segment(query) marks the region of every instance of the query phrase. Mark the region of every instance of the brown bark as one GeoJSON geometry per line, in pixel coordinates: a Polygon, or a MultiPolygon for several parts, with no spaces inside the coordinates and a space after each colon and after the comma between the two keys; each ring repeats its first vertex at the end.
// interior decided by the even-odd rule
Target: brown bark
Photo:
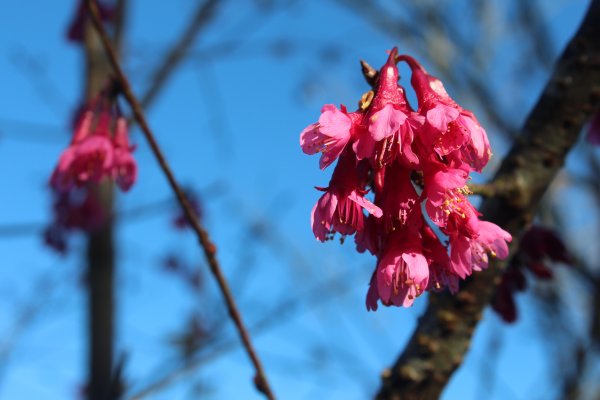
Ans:
{"type": "MultiPolygon", "coordinates": [[[[115,247],[113,233],[114,218],[107,217],[100,227],[88,234],[87,241],[88,322],[88,378],[87,397],[92,400],[106,400],[118,398],[116,384],[113,380],[114,338],[114,316],[115,312],[114,291],[115,259],[115,247]]],[[[86,99],[90,100],[98,94],[106,84],[112,70],[108,62],[97,34],[92,27],[88,26],[85,33],[86,89],[86,99]]],[[[105,181],[97,185],[90,185],[90,192],[99,199],[105,217],[113,215],[114,186],[111,181],[105,181]]]]}
{"type": "MultiPolygon", "coordinates": [[[[531,222],[542,196],[564,163],[568,152],[575,143],[583,126],[600,104],[600,14],[600,0],[593,0],[582,25],[561,56],[550,80],[534,109],[529,116],[522,131],[502,165],[494,180],[496,186],[503,195],[486,200],[482,206],[483,218],[498,224],[513,235],[512,250],[517,246],[519,234],[531,222]]],[[[493,262],[487,270],[476,274],[464,283],[458,295],[453,296],[446,293],[430,295],[430,301],[408,344],[394,365],[383,373],[383,382],[377,399],[433,399],[438,398],[454,372],[461,364],[470,344],[473,332],[481,318],[484,309],[491,299],[507,262],[493,262]]]]}

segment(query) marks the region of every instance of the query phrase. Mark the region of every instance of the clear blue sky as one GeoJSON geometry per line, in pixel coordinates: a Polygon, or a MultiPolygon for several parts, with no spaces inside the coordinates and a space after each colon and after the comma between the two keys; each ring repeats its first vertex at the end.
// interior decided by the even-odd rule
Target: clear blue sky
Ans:
{"type": "MultiPolygon", "coordinates": [[[[179,180],[200,190],[221,181],[223,191],[202,191],[207,226],[214,237],[225,272],[234,281],[243,281],[236,294],[248,323],[258,320],[282,299],[297,298],[299,303],[280,324],[254,336],[275,391],[283,399],[363,399],[378,389],[380,371],[394,360],[427,302],[421,298],[411,310],[393,308],[367,313],[363,301],[375,259],[355,254],[352,243],[316,243],[309,226],[309,213],[319,194],[312,186],[326,186],[331,171],[319,171],[317,158],[303,155],[298,144],[299,131],[316,120],[322,103],[354,105],[366,88],[356,61],[362,57],[376,67],[385,61],[385,51],[397,44],[403,53],[411,51],[334,1],[297,3],[262,14],[253,3],[227,2],[194,48],[194,54],[179,68],[149,112],[150,122],[179,180]],[[266,220],[273,244],[255,243],[247,238],[249,224],[266,220]],[[240,45],[229,54],[211,60],[203,49],[229,49],[232,40],[240,45]],[[313,291],[320,283],[338,277],[338,290],[313,291]]],[[[3,183],[0,225],[48,221],[51,204],[46,182],[61,150],[69,140],[68,121],[82,94],[82,58],[78,48],[65,42],[64,35],[75,1],[7,1],[0,16],[0,167],[3,183]]],[[[85,294],[80,285],[82,240],[76,236],[70,256],[63,259],[44,247],[38,234],[0,238],[0,350],[10,341],[12,353],[0,373],[0,399],[72,399],[85,378],[85,294]],[[37,297],[44,307],[22,333],[11,335],[21,305],[37,297]],[[40,280],[49,281],[50,290],[40,289],[40,280]]],[[[174,353],[165,347],[169,334],[181,328],[188,313],[196,308],[209,317],[219,302],[196,297],[186,286],[160,272],[160,260],[168,252],[177,252],[194,264],[204,265],[192,235],[171,230],[169,206],[141,219],[121,221],[118,228],[118,350],[130,354],[126,375],[138,387],[172,365],[174,353]]],[[[544,351],[531,318],[508,328],[488,312],[466,360],[443,396],[447,399],[480,399],[487,367],[495,377],[490,399],[527,399],[548,397],[539,387],[551,388],[544,351]],[[488,356],[493,336],[503,343],[496,360],[488,356]]],[[[126,44],[126,68],[139,91],[144,89],[144,79],[186,23],[196,2],[132,1],[126,44]]],[[[191,382],[200,381],[214,398],[259,398],[251,386],[252,368],[239,347],[206,365],[190,378],[157,395],[155,399],[185,399],[191,382]]],[[[125,210],[169,198],[169,191],[142,136],[134,132],[140,180],[128,194],[118,196],[118,207],[125,210]]],[[[578,25],[587,1],[557,1],[544,7],[559,51],[578,25]]],[[[534,76],[530,87],[519,94],[524,104],[533,105],[546,77],[534,76]]],[[[498,32],[507,38],[498,49],[499,55],[511,55],[511,37],[505,16],[498,21],[498,32]]],[[[528,109],[513,110],[506,96],[501,98],[513,120],[522,121],[528,109]]],[[[500,62],[489,78],[494,89],[503,72],[500,62]]],[[[518,301],[524,315],[530,307],[524,295],[518,301]]],[[[217,298],[207,273],[204,287],[217,298]]],[[[464,10],[456,8],[457,23],[464,10]]],[[[458,97],[461,88],[451,88],[458,97]]]]}

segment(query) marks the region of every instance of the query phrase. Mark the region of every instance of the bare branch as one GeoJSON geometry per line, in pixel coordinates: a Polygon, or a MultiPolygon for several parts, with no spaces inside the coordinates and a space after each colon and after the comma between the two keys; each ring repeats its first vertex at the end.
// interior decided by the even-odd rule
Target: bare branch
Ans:
{"type": "MultiPolygon", "coordinates": [[[[87,397],[92,400],[118,399],[116,388],[112,383],[114,347],[115,301],[114,297],[116,264],[115,259],[114,225],[112,219],[105,219],[98,228],[87,233],[86,252],[87,274],[87,284],[88,352],[88,382],[87,397]]],[[[90,24],[86,22],[85,27],[83,49],[86,67],[85,97],[89,100],[97,96],[111,73],[111,66],[104,52],[99,36],[90,24]]],[[[95,197],[105,214],[112,215],[114,206],[114,184],[108,180],[97,184],[89,184],[90,195],[95,197]]]]}
{"type": "Polygon", "coordinates": [[[197,36],[213,17],[215,9],[219,2],[218,0],[207,0],[200,4],[194,16],[178,42],[174,45],[162,63],[152,75],[150,79],[150,86],[141,98],[140,102],[143,109],[147,109],[156,97],[160,90],[167,80],[172,71],[175,69],[187,53],[197,36]]]}
{"type": "MultiPolygon", "coordinates": [[[[293,317],[300,309],[312,306],[321,306],[352,289],[352,282],[334,277],[318,284],[309,290],[302,293],[292,295],[270,308],[263,315],[250,325],[250,329],[254,333],[264,332],[273,327],[281,325],[285,320],[293,317]],[[323,290],[330,290],[330,296],[322,297],[323,290]],[[337,290],[331,291],[331,287],[337,290]]],[[[201,366],[224,353],[232,350],[236,344],[231,340],[227,339],[223,340],[219,333],[208,338],[209,342],[205,344],[205,352],[200,353],[193,359],[166,372],[162,373],[160,377],[148,384],[131,395],[127,400],[139,400],[155,394],[165,389],[180,379],[192,373],[201,366]],[[206,348],[208,344],[211,348],[206,348]]]]}

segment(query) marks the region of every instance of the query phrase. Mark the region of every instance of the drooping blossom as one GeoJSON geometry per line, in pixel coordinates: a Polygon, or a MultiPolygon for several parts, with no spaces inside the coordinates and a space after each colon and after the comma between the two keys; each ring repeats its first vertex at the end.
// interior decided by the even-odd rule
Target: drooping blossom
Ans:
{"type": "Polygon", "coordinates": [[[51,178],[51,184],[56,190],[65,192],[70,190],[75,186],[80,187],[89,182],[98,183],[105,176],[111,173],[113,166],[114,147],[112,143],[108,129],[108,123],[111,117],[105,112],[101,112],[96,121],[94,121],[95,116],[93,111],[89,109],[82,113],[78,122],[70,145],[61,155],[57,166],[51,178]]]}
{"type": "Polygon", "coordinates": [[[324,169],[337,159],[351,136],[352,121],[350,116],[346,113],[346,109],[342,105],[341,110],[330,104],[328,104],[322,107],[320,118],[318,122],[310,125],[302,131],[300,138],[300,145],[305,153],[311,155],[317,153],[322,153],[320,160],[320,168],[324,169]]]}
{"type": "Polygon", "coordinates": [[[137,165],[131,154],[135,148],[129,144],[126,119],[122,116],[114,97],[104,90],[99,96],[88,104],[79,113],[70,145],[62,153],[50,180],[52,186],[56,191],[67,192],[76,187],[82,187],[90,183],[98,183],[105,178],[114,179],[119,187],[124,191],[129,190],[137,178],[137,165]]]}
{"type": "Polygon", "coordinates": [[[303,131],[300,140],[303,151],[308,154],[322,153],[321,169],[338,159],[329,185],[313,209],[311,224],[316,238],[321,241],[329,240],[337,232],[343,236],[355,234],[356,249],[360,252],[368,251],[378,259],[372,275],[366,299],[367,310],[376,310],[380,301],[383,305],[410,306],[418,296],[428,290],[457,292],[460,280],[487,267],[491,258],[507,258],[511,235],[493,223],[482,220],[482,216],[469,201],[470,192],[467,185],[470,173],[481,171],[492,155],[485,131],[471,112],[462,108],[448,95],[439,79],[429,75],[421,65],[409,55],[399,55],[394,48],[379,73],[375,88],[361,97],[358,110],[351,112],[328,105],[323,108],[320,120],[303,131]],[[407,101],[405,89],[399,84],[398,61],[405,61],[412,70],[411,84],[417,96],[418,106],[416,112],[407,101]],[[372,192],[373,203],[366,198],[372,192]]]}
{"type": "Polygon", "coordinates": [[[486,221],[478,221],[476,236],[471,239],[468,234],[462,235],[457,235],[450,238],[451,254],[451,260],[455,272],[459,277],[463,279],[474,271],[480,271],[487,268],[489,261],[489,256],[496,257],[503,259],[508,256],[508,247],[507,243],[512,239],[511,235],[496,225],[486,221]]]}
{"type": "Polygon", "coordinates": [[[423,253],[429,265],[429,279],[428,290],[437,291],[441,291],[447,288],[452,293],[458,292],[459,284],[458,276],[454,272],[451,266],[450,260],[447,249],[439,240],[437,236],[428,224],[424,224],[421,229],[421,233],[423,253]]]}
{"type": "Polygon", "coordinates": [[[358,161],[349,147],[346,152],[342,154],[334,171],[332,178],[328,187],[318,189],[325,192],[314,207],[312,211],[311,224],[316,238],[321,241],[327,240],[330,233],[337,232],[343,235],[352,235],[358,230],[363,230],[365,217],[362,209],[379,218],[382,213],[381,209],[363,196],[368,192],[363,188],[366,177],[365,163],[358,161]]]}
{"type": "Polygon", "coordinates": [[[376,91],[372,96],[367,95],[361,106],[366,107],[365,117],[362,121],[362,129],[354,129],[362,134],[356,135],[354,145],[354,150],[359,159],[369,158],[375,168],[380,168],[387,164],[392,162],[398,157],[406,164],[416,166],[419,160],[412,150],[412,144],[415,132],[423,123],[424,119],[412,110],[406,98],[404,89],[397,84],[399,77],[395,59],[397,55],[397,49],[390,51],[386,64],[382,67],[376,91]]]}
{"type": "Polygon", "coordinates": [[[423,151],[427,153],[433,150],[441,157],[457,151],[462,160],[467,163],[476,171],[480,172],[488,162],[491,156],[491,150],[487,135],[472,112],[461,107],[450,97],[439,79],[427,73],[423,66],[413,58],[407,55],[398,56],[398,59],[407,62],[412,72],[411,82],[416,94],[419,104],[419,113],[425,117],[426,121],[424,128],[419,136],[424,146],[423,151]]]}
{"type": "Polygon", "coordinates": [[[401,233],[394,233],[388,238],[391,242],[385,253],[378,262],[376,273],[377,291],[382,304],[409,307],[416,298],[424,292],[428,285],[429,277],[429,266],[422,250],[422,244],[417,235],[413,235],[409,230],[401,233]]]}

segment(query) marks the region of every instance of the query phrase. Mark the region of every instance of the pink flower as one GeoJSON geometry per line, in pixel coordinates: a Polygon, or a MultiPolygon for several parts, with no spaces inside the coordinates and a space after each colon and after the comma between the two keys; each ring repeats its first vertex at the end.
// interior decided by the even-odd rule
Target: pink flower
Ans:
{"type": "Polygon", "coordinates": [[[426,117],[427,127],[423,132],[422,139],[427,148],[433,148],[438,155],[444,156],[454,151],[460,151],[462,158],[475,170],[480,172],[490,159],[491,151],[487,135],[475,117],[473,113],[460,107],[448,94],[440,80],[428,74],[426,70],[413,57],[402,55],[397,58],[408,63],[412,71],[411,82],[419,102],[419,112],[426,117]]]}
{"type": "Polygon", "coordinates": [[[392,304],[407,307],[411,306],[415,298],[422,294],[427,287],[429,278],[429,267],[426,259],[423,254],[418,238],[402,236],[398,234],[392,234],[390,238],[391,242],[388,249],[383,257],[379,262],[377,268],[377,291],[383,304],[388,305],[392,304]]]}
{"type": "Polygon", "coordinates": [[[427,199],[425,207],[429,216],[436,225],[451,232],[457,230],[470,232],[476,229],[478,213],[473,207],[464,195],[469,193],[465,186],[468,175],[465,171],[459,168],[451,168],[447,168],[438,170],[433,169],[424,171],[425,186],[424,193],[427,199]]]}
{"type": "Polygon", "coordinates": [[[61,154],[58,164],[51,177],[51,184],[56,190],[64,192],[70,191],[74,187],[81,187],[89,183],[98,183],[105,177],[115,179],[118,186],[125,191],[129,190],[136,180],[137,174],[137,165],[131,154],[135,147],[129,145],[126,119],[121,115],[114,98],[103,91],[99,96],[88,104],[78,116],[72,140],[68,148],[61,154]]]}
{"type": "Polygon", "coordinates": [[[77,127],[72,141],[70,145],[62,154],[59,159],[59,162],[51,178],[51,184],[56,190],[63,191],[68,191],[74,186],[80,187],[89,181],[94,182],[98,182],[106,175],[110,174],[113,164],[113,145],[110,139],[106,133],[92,134],[91,129],[92,120],[94,116],[91,111],[86,111],[82,115],[77,127]]]}
{"type": "Polygon", "coordinates": [[[453,272],[450,265],[450,261],[446,247],[441,244],[438,237],[428,225],[424,225],[421,230],[422,241],[423,245],[423,254],[428,261],[430,277],[427,290],[440,291],[447,287],[452,294],[458,292],[458,278],[453,272]]]}
{"type": "Polygon", "coordinates": [[[352,235],[358,230],[362,230],[364,225],[364,218],[363,209],[379,218],[382,214],[382,210],[364,197],[365,192],[360,184],[361,180],[360,173],[354,153],[349,149],[341,157],[334,171],[329,187],[322,189],[325,193],[313,208],[311,216],[311,224],[316,238],[321,241],[327,240],[330,232],[337,232],[343,235],[352,235]]]}
{"type": "Polygon", "coordinates": [[[363,229],[356,232],[355,239],[356,248],[358,252],[363,253],[367,250],[374,255],[378,255],[382,246],[379,231],[379,224],[376,217],[370,214],[364,219],[363,229]]]}
{"type": "Polygon", "coordinates": [[[395,60],[397,53],[397,47],[390,52],[387,62],[380,70],[378,87],[368,111],[365,123],[367,127],[362,129],[362,133],[358,135],[353,146],[358,158],[371,158],[377,168],[393,161],[396,157],[400,156],[402,160],[408,164],[418,164],[419,160],[412,150],[411,146],[414,136],[414,132],[423,124],[423,119],[412,111],[406,99],[404,89],[398,85],[399,75],[395,60]]]}
{"type": "Polygon", "coordinates": [[[447,155],[453,151],[460,149],[469,138],[469,133],[466,128],[460,113],[457,109],[440,103],[426,112],[426,120],[428,124],[430,133],[426,137],[431,140],[434,149],[438,155],[443,156],[447,155]]]}
{"type": "Polygon", "coordinates": [[[387,167],[382,192],[377,195],[376,202],[381,205],[383,215],[381,219],[384,228],[386,232],[402,228],[408,224],[413,228],[417,228],[422,224],[423,220],[420,205],[419,196],[416,191],[410,180],[410,170],[402,168],[400,165],[392,164],[391,169],[387,167]]]}
{"type": "Polygon", "coordinates": [[[317,153],[322,153],[320,160],[320,168],[324,169],[337,159],[350,139],[351,135],[352,120],[347,114],[344,107],[342,105],[342,111],[338,110],[334,105],[328,104],[322,108],[320,117],[318,123],[312,124],[303,130],[300,137],[300,144],[305,154],[311,155],[317,153]]]}
{"type": "Polygon", "coordinates": [[[112,168],[113,156],[113,147],[109,138],[97,135],[91,136],[83,140],[74,147],[75,155],[70,168],[75,178],[76,185],[80,186],[89,181],[98,183],[105,175],[109,174],[112,168]]]}
{"type": "Polygon", "coordinates": [[[512,238],[510,234],[494,224],[486,221],[479,221],[478,226],[478,236],[474,238],[464,235],[454,235],[450,236],[451,253],[451,264],[454,271],[458,276],[464,279],[474,271],[480,271],[487,268],[489,260],[488,254],[499,259],[505,259],[508,255],[508,247],[507,243],[511,242],[512,238]]]}

